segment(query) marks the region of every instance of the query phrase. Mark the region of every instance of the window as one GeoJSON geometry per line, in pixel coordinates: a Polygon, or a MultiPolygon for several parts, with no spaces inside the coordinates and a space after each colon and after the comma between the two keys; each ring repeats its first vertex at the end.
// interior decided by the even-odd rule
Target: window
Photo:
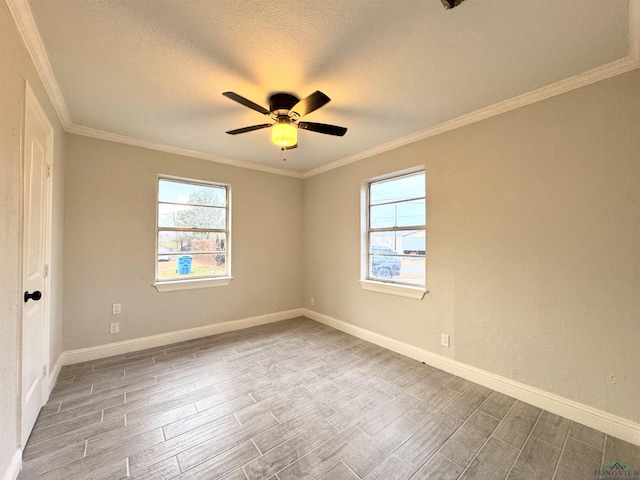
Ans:
{"type": "Polygon", "coordinates": [[[362,283],[364,288],[380,291],[386,290],[378,287],[367,288],[366,284],[373,282],[397,287],[386,293],[397,293],[401,295],[414,296],[412,291],[424,294],[425,276],[426,231],[425,226],[425,171],[415,171],[409,172],[399,172],[393,175],[367,181],[363,186],[363,253],[362,283]]]}
{"type": "Polygon", "coordinates": [[[226,185],[166,177],[159,177],[158,182],[156,253],[156,287],[159,291],[210,286],[230,283],[230,186],[226,185]],[[163,288],[177,283],[182,284],[175,288],[163,288]],[[209,280],[219,280],[214,283],[209,280]]]}

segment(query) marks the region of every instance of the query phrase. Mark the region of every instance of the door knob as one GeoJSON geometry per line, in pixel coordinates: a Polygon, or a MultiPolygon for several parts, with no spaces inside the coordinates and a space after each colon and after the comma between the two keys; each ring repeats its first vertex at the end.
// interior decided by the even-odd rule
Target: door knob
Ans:
{"type": "Polygon", "coordinates": [[[28,291],[24,293],[24,302],[26,303],[30,299],[37,301],[41,299],[42,295],[43,294],[39,291],[34,291],[33,293],[29,293],[28,291]]]}

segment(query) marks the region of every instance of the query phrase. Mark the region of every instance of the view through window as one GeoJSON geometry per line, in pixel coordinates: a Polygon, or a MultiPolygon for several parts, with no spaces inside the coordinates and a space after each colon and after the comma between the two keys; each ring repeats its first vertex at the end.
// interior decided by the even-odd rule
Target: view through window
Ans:
{"type": "Polygon", "coordinates": [[[425,171],[420,171],[369,182],[367,196],[367,279],[416,286],[425,286],[426,221],[425,204],[425,171]]]}
{"type": "Polygon", "coordinates": [[[229,205],[230,187],[225,185],[168,178],[159,178],[158,193],[156,280],[160,282],[200,278],[229,277],[230,216],[229,205]]]}

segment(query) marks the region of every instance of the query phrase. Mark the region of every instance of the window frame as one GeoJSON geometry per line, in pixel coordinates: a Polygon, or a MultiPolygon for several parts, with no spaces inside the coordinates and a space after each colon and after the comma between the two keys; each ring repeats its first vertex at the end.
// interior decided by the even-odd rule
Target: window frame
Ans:
{"type": "MultiPolygon", "coordinates": [[[[361,264],[360,285],[365,290],[412,298],[421,300],[427,292],[426,287],[426,173],[424,165],[414,167],[393,172],[364,180],[361,185],[361,264]],[[372,232],[397,232],[423,230],[425,237],[425,254],[419,256],[425,258],[425,285],[418,285],[390,279],[386,280],[371,276],[369,259],[370,255],[370,236],[372,232]],[[425,200],[425,220],[423,225],[418,226],[414,225],[410,226],[371,228],[370,223],[370,210],[372,206],[370,202],[370,196],[371,186],[376,183],[400,178],[421,173],[425,173],[425,196],[416,198],[425,200]]],[[[417,199],[403,199],[404,202],[417,199]]]]}
{"type": "MultiPolygon", "coordinates": [[[[153,285],[159,292],[163,292],[203,288],[228,286],[233,278],[231,273],[232,261],[232,219],[231,184],[162,174],[158,174],[156,178],[155,215],[155,246],[154,250],[155,256],[154,262],[155,268],[155,281],[153,285]],[[186,278],[158,279],[158,273],[159,243],[159,234],[163,231],[207,232],[225,233],[225,246],[225,275],[203,275],[186,278]],[[226,215],[225,229],[215,228],[161,227],[159,223],[159,212],[161,204],[169,204],[218,208],[224,208],[226,215]],[[196,186],[225,188],[226,197],[226,207],[213,207],[208,205],[183,204],[172,202],[160,202],[160,183],[164,180],[196,186]]],[[[210,252],[197,252],[199,253],[212,254],[218,252],[210,252]]]]}

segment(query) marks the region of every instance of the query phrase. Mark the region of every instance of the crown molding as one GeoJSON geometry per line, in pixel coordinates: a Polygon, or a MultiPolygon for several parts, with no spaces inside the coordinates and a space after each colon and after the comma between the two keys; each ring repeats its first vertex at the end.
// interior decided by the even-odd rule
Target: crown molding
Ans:
{"type": "MultiPolygon", "coordinates": [[[[640,67],[640,62],[631,56],[615,61],[544,87],[506,100],[425,129],[346,157],[305,172],[302,178],[307,178],[360,161],[367,158],[474,123],[573,90],[635,69],[640,67]]],[[[640,0],[636,4],[640,6],[640,0]]]]}
{"type": "Polygon", "coordinates": [[[36,69],[46,91],[57,114],[59,120],[65,130],[72,124],[70,116],[63,96],[55,77],[44,46],[35,23],[30,7],[27,0],[6,0],[7,5],[36,69]]]}
{"type": "Polygon", "coordinates": [[[223,157],[208,153],[188,149],[136,138],[73,124],[67,130],[68,133],[139,147],[188,157],[201,159],[236,167],[260,171],[268,173],[298,178],[302,178],[302,173],[256,163],[223,157]]]}

